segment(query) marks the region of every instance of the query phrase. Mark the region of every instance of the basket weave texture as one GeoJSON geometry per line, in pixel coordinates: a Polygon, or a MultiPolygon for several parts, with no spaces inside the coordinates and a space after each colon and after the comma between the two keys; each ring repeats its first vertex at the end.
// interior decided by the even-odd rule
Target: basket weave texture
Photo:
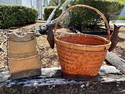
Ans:
{"type": "Polygon", "coordinates": [[[8,34],[8,57],[11,58],[22,58],[30,56],[37,55],[37,52],[36,47],[37,43],[36,39],[33,34],[34,33],[29,33],[23,37],[18,37],[14,34],[8,34]]]}
{"type": "Polygon", "coordinates": [[[24,71],[36,69],[40,69],[41,68],[40,57],[38,55],[34,55],[34,56],[23,58],[10,58],[8,59],[9,65],[10,73],[15,73],[24,71]]]}
{"type": "MultiPolygon", "coordinates": [[[[27,71],[36,69],[40,69],[41,68],[41,64],[39,55],[38,55],[36,47],[37,43],[36,38],[35,38],[33,33],[27,33],[25,36],[19,37],[13,33],[9,34],[8,35],[8,68],[9,66],[10,73],[17,73],[27,71]]],[[[29,75],[33,76],[32,74],[29,75]]]]}
{"type": "Polygon", "coordinates": [[[55,37],[55,41],[57,46],[57,50],[62,70],[63,73],[66,74],[72,75],[95,76],[97,75],[100,68],[105,58],[107,51],[109,48],[111,44],[110,39],[110,28],[108,22],[103,14],[98,10],[90,6],[84,5],[74,5],[76,6],[72,6],[66,10],[58,17],[55,27],[55,32],[56,30],[56,28],[63,15],[73,9],[78,8],[86,8],[90,9],[94,11],[98,14],[100,15],[104,22],[106,27],[108,36],[107,39],[99,36],[94,35],[82,34],[65,34],[55,37]]]}
{"type": "Polygon", "coordinates": [[[58,51],[59,60],[62,68],[62,72],[68,74],[74,74],[92,76],[96,76],[99,70],[101,65],[104,60],[106,55],[107,49],[109,49],[110,45],[110,41],[104,39],[104,38],[92,35],[73,34],[72,34],[68,34],[64,35],[56,37],[57,53],[58,51]]]}

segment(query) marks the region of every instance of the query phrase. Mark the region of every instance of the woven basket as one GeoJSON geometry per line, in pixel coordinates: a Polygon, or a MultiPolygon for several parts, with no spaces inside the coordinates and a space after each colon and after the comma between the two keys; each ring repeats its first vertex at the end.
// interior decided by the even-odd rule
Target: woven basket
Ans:
{"type": "Polygon", "coordinates": [[[8,67],[11,74],[11,75],[10,79],[16,79],[28,77],[39,75],[41,75],[41,64],[40,57],[38,55],[36,47],[37,44],[36,39],[33,33],[26,33],[28,34],[21,36],[15,34],[17,33],[12,33],[8,34],[8,67]]]}
{"type": "Polygon", "coordinates": [[[55,30],[56,32],[56,28],[63,15],[72,9],[79,8],[86,8],[90,9],[94,11],[98,14],[100,15],[104,22],[107,29],[108,36],[106,40],[105,38],[98,36],[94,35],[82,34],[65,34],[55,37],[55,43],[56,41],[58,55],[64,77],[71,79],[82,80],[88,80],[92,79],[96,77],[101,66],[105,58],[107,51],[109,48],[111,44],[110,39],[110,28],[108,23],[104,15],[98,10],[92,7],[85,5],[76,5],[69,8],[60,15],[57,20],[55,27],[55,30]]]}
{"type": "Polygon", "coordinates": [[[32,56],[23,58],[8,58],[8,61],[10,73],[14,73],[21,72],[29,70],[40,69],[41,67],[40,57],[37,55],[32,56]]]}
{"type": "Polygon", "coordinates": [[[36,39],[33,34],[34,33],[29,33],[26,35],[22,37],[19,37],[17,36],[13,33],[9,34],[8,35],[8,57],[11,58],[23,58],[28,56],[32,56],[37,54],[36,46],[37,44],[36,39]]]}

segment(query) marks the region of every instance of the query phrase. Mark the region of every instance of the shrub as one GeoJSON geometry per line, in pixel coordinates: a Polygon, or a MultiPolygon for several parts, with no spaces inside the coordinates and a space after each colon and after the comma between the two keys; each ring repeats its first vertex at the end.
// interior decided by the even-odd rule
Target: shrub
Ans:
{"type": "MultiPolygon", "coordinates": [[[[82,30],[84,30],[82,29],[86,27],[90,27],[90,28],[97,25],[100,21],[101,22],[98,15],[94,12],[88,9],[83,9],[79,8],[79,9],[72,10],[69,14],[70,18],[68,25],[70,27],[72,27],[81,31],[82,30]]],[[[112,17],[117,16],[121,10],[121,9],[125,6],[117,2],[112,2],[101,0],[103,1],[99,0],[74,0],[71,4],[70,6],[78,4],[82,4],[89,5],[98,9],[103,13],[104,13],[104,14],[108,20],[108,22],[111,18],[112,20],[112,17]]]]}
{"type": "MultiPolygon", "coordinates": [[[[44,12],[44,20],[47,20],[52,11],[57,7],[55,6],[47,6],[49,7],[45,7],[44,12]]],[[[59,10],[57,10],[53,18],[54,19],[58,17],[62,12],[62,11],[61,7],[59,10]]]]}
{"type": "Polygon", "coordinates": [[[38,14],[38,13],[35,9],[29,8],[22,6],[7,5],[0,5],[0,28],[5,29],[6,28],[18,26],[22,26],[27,24],[34,23],[37,18],[38,14]]]}
{"type": "MultiPolygon", "coordinates": [[[[59,0],[51,0],[49,4],[51,6],[57,6],[59,2],[59,0]]],[[[60,0],[61,3],[64,3],[66,1],[64,0],[60,0]]]]}

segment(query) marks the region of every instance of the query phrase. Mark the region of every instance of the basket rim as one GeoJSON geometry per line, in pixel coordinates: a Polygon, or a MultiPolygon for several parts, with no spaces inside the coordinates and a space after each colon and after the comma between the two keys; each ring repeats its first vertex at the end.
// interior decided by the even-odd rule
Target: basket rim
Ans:
{"type": "Polygon", "coordinates": [[[106,46],[110,46],[111,45],[111,41],[106,39],[106,38],[96,35],[88,34],[83,34],[79,33],[81,34],[73,33],[64,33],[61,35],[59,35],[55,37],[55,40],[59,42],[71,45],[73,45],[81,47],[97,47],[101,46],[99,47],[103,46],[101,47],[106,46]],[[108,42],[109,43],[107,43],[103,45],[88,45],[76,44],[64,41],[57,39],[59,37],[65,36],[66,35],[81,35],[92,36],[100,38],[108,42]]]}

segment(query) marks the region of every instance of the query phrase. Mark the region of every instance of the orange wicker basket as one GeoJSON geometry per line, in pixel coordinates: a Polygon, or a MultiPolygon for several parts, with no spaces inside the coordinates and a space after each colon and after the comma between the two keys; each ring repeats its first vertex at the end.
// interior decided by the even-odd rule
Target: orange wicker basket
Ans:
{"type": "Polygon", "coordinates": [[[98,10],[97,9],[90,6],[84,5],[74,5],[76,6],[72,6],[65,11],[58,17],[55,27],[55,32],[56,30],[56,28],[63,15],[67,12],[68,12],[72,9],[79,8],[86,8],[90,9],[94,11],[98,14],[100,15],[104,22],[107,29],[108,36],[106,40],[105,38],[98,36],[94,35],[82,34],[65,34],[55,37],[55,41],[57,46],[57,50],[63,74],[65,78],[80,80],[90,80],[96,77],[101,66],[105,58],[107,51],[109,48],[111,44],[110,39],[110,28],[108,23],[104,15],[98,10]]]}

